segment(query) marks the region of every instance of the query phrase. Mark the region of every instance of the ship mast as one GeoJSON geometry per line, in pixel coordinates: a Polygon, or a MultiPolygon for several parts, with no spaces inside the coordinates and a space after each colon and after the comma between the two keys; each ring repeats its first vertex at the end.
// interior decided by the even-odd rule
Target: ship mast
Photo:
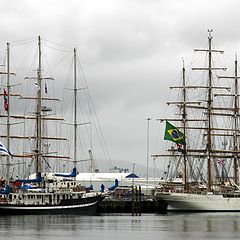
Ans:
{"type": "Polygon", "coordinates": [[[208,67],[206,68],[195,68],[192,70],[207,70],[208,72],[208,82],[207,87],[208,91],[207,100],[207,108],[206,106],[207,114],[207,144],[206,148],[207,154],[207,171],[208,185],[208,189],[209,193],[211,191],[212,179],[211,165],[212,145],[212,138],[211,134],[212,130],[212,104],[212,69],[213,71],[212,64],[212,34],[211,36],[212,30],[208,30],[208,49],[195,49],[195,51],[204,51],[208,52],[208,67]]]}
{"type": "MultiPolygon", "coordinates": [[[[7,96],[4,97],[7,97],[7,105],[8,103],[7,110],[7,148],[10,149],[10,105],[10,86],[10,52],[9,43],[7,43],[7,96]]],[[[9,184],[10,174],[10,156],[7,155],[7,171],[6,175],[7,185],[9,184]]]]}
{"type": "MultiPolygon", "coordinates": [[[[237,56],[235,57],[234,72],[234,76],[218,76],[218,78],[227,79],[233,79],[234,81],[234,90],[233,94],[234,99],[233,116],[233,147],[234,171],[234,180],[236,185],[239,185],[239,181],[238,160],[239,153],[238,142],[238,132],[239,126],[238,122],[239,112],[239,94],[238,87],[239,89],[238,79],[240,78],[238,75],[238,65],[237,56]]],[[[218,94],[218,96],[233,96],[231,95],[227,94],[218,94]]]]}
{"type": "Polygon", "coordinates": [[[212,122],[212,113],[211,115],[212,109],[212,51],[212,38],[211,34],[212,30],[208,30],[209,35],[208,36],[208,45],[209,43],[208,58],[209,62],[208,63],[208,91],[207,110],[207,117],[208,115],[207,126],[208,130],[207,131],[207,155],[208,155],[207,159],[208,179],[208,190],[210,193],[211,189],[212,178],[211,167],[211,163],[212,143],[212,139],[211,134],[212,128],[211,130],[212,122]]]}
{"type": "MultiPolygon", "coordinates": [[[[8,98],[7,99],[7,105],[5,106],[5,110],[7,113],[7,121],[6,119],[7,133],[6,137],[7,139],[7,149],[10,149],[10,112],[10,75],[15,75],[15,73],[11,73],[10,70],[10,45],[11,44],[7,43],[7,72],[0,72],[0,74],[6,74],[7,76],[7,81],[6,86],[7,90],[6,91],[6,96],[5,93],[5,88],[4,91],[4,97],[8,98]]],[[[10,157],[8,154],[6,157],[7,162],[6,166],[6,185],[9,185],[10,175],[10,157]]]]}
{"type": "Polygon", "coordinates": [[[42,69],[41,62],[41,39],[39,35],[38,40],[38,62],[37,81],[37,100],[36,119],[36,124],[37,128],[36,133],[37,133],[36,140],[36,173],[37,175],[40,171],[41,173],[42,149],[42,118],[41,114],[42,106],[42,98],[41,85],[42,81],[41,76],[42,69]]]}
{"type": "Polygon", "coordinates": [[[89,151],[90,159],[82,160],[77,160],[77,129],[79,125],[81,126],[83,125],[90,124],[90,122],[78,123],[77,114],[78,114],[77,109],[77,95],[79,90],[85,90],[86,88],[87,87],[78,88],[77,85],[77,51],[75,47],[74,50],[74,57],[73,62],[74,60],[73,67],[73,85],[74,99],[73,98],[74,104],[73,121],[74,122],[69,125],[73,125],[73,132],[74,130],[73,137],[73,164],[76,169],[77,165],[77,162],[89,161],[89,160],[93,161],[92,151],[90,149],[89,151]]]}
{"type": "Polygon", "coordinates": [[[212,34],[211,34],[213,30],[211,29],[212,30],[208,30],[208,49],[195,49],[195,51],[200,51],[207,52],[208,54],[208,67],[206,68],[193,68],[193,70],[207,70],[208,72],[208,76],[207,91],[208,89],[207,96],[207,104],[206,108],[207,118],[207,143],[206,147],[207,163],[207,177],[208,181],[207,190],[210,192],[212,189],[212,171],[211,167],[213,158],[212,133],[213,128],[212,127],[212,120],[213,100],[213,87],[214,89],[212,82],[212,70],[225,70],[225,68],[220,68],[212,67],[212,53],[223,53],[223,51],[222,50],[218,50],[212,49],[212,38],[213,40],[212,34]]]}
{"type": "Polygon", "coordinates": [[[73,122],[74,128],[74,151],[73,160],[74,166],[76,169],[77,161],[77,84],[76,67],[76,48],[74,48],[74,124],[73,122]]]}
{"type": "MultiPolygon", "coordinates": [[[[173,121],[182,122],[182,126],[177,128],[182,128],[183,130],[183,134],[186,138],[187,122],[190,121],[198,121],[200,120],[191,119],[187,119],[187,105],[191,104],[195,104],[199,105],[199,102],[195,102],[191,101],[192,102],[187,101],[187,89],[189,88],[193,88],[190,86],[186,86],[185,68],[184,61],[183,59],[182,76],[182,86],[170,87],[170,89],[181,89],[182,91],[182,101],[172,102],[167,102],[168,105],[172,105],[171,104],[179,106],[181,110],[181,118],[179,119],[175,118],[171,119],[158,119],[156,120],[165,121],[173,121]]],[[[187,151],[186,144],[184,144],[182,149],[180,148],[181,155],[178,154],[178,156],[183,157],[183,179],[184,191],[187,192],[188,190],[188,184],[187,163],[187,158],[188,154],[187,151]]],[[[171,155],[159,154],[153,154],[155,155],[150,155],[155,158],[158,157],[172,157],[175,155],[169,154],[171,155]]],[[[169,151],[171,151],[175,152],[177,150],[173,149],[169,149],[169,151]]]]}
{"type": "Polygon", "coordinates": [[[237,62],[237,58],[236,56],[235,63],[235,74],[234,78],[235,82],[234,87],[235,85],[234,96],[234,132],[234,140],[233,138],[234,144],[234,177],[236,185],[239,185],[238,166],[238,153],[237,155],[238,147],[238,140],[237,135],[238,123],[239,108],[238,99],[238,78],[237,71],[238,73],[237,62]]]}
{"type": "MultiPolygon", "coordinates": [[[[183,61],[183,65],[182,72],[183,78],[182,76],[183,84],[183,90],[182,88],[183,93],[183,97],[182,112],[183,129],[183,133],[186,139],[186,116],[187,118],[186,111],[186,85],[185,76],[185,72],[184,59],[183,61]]],[[[187,191],[188,191],[187,168],[186,148],[186,143],[184,146],[183,144],[183,154],[184,172],[184,190],[187,191]]]]}

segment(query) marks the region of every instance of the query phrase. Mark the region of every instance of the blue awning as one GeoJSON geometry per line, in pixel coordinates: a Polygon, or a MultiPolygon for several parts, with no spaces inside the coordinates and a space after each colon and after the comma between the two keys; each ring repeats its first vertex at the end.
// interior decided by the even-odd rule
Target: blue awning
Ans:
{"type": "Polygon", "coordinates": [[[76,167],[75,166],[70,174],[58,173],[53,174],[56,176],[63,177],[76,177],[77,173],[76,167]]]}
{"type": "Polygon", "coordinates": [[[128,175],[124,178],[139,178],[136,174],[132,173],[128,175]]]}

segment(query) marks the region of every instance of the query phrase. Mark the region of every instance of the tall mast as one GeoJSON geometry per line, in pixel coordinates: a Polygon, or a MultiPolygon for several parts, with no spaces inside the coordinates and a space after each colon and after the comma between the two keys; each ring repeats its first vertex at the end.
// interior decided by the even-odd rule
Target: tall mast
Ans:
{"type": "Polygon", "coordinates": [[[238,70],[237,65],[237,57],[236,55],[235,64],[235,74],[234,79],[235,85],[234,83],[235,88],[234,93],[234,131],[234,140],[233,138],[234,144],[234,176],[235,182],[238,186],[239,183],[238,170],[238,153],[237,155],[238,147],[238,140],[237,136],[238,124],[239,106],[238,101],[238,78],[237,74],[238,70]]]}
{"type": "Polygon", "coordinates": [[[75,168],[77,164],[77,155],[76,157],[77,151],[77,84],[76,67],[76,48],[74,48],[74,124],[73,122],[74,126],[74,157],[73,159],[74,165],[75,168]]]}
{"type": "MultiPolygon", "coordinates": [[[[7,76],[7,81],[6,85],[7,89],[5,94],[5,88],[4,91],[4,97],[7,98],[7,105],[5,106],[5,110],[7,113],[7,118],[6,123],[7,129],[7,133],[5,137],[7,138],[7,148],[10,149],[10,112],[10,75],[14,74],[15,76],[15,73],[11,73],[10,70],[10,45],[11,44],[7,43],[7,72],[0,72],[0,74],[6,74],[7,76]]],[[[7,162],[6,169],[6,182],[7,186],[9,184],[10,174],[10,158],[7,154],[6,158],[7,162]]],[[[5,118],[5,115],[1,115],[4,116],[5,118]]]]}
{"type": "Polygon", "coordinates": [[[42,144],[42,120],[41,112],[42,106],[41,108],[42,102],[41,81],[41,75],[42,69],[41,62],[41,39],[39,35],[38,40],[38,54],[39,52],[38,61],[37,82],[37,109],[36,113],[37,129],[37,133],[36,152],[36,174],[37,174],[42,171],[41,170],[42,144]]]}
{"type": "MultiPolygon", "coordinates": [[[[7,97],[7,116],[7,148],[10,149],[10,100],[9,102],[10,98],[10,52],[9,43],[7,43],[7,96],[4,97],[7,97]]],[[[7,173],[6,175],[7,185],[9,184],[10,172],[10,158],[7,154],[7,173]]]]}
{"type": "MultiPolygon", "coordinates": [[[[87,88],[85,87],[81,88],[77,88],[77,57],[76,53],[77,51],[75,47],[74,49],[74,57],[73,72],[74,76],[73,81],[74,81],[73,85],[74,97],[74,110],[73,123],[70,125],[73,125],[74,130],[73,143],[73,159],[74,167],[78,166],[77,165],[78,160],[77,159],[77,129],[78,125],[81,125],[90,124],[90,122],[80,123],[77,122],[77,96],[78,90],[83,90],[87,88]]],[[[90,151],[89,154],[90,154],[90,158],[92,158],[92,151],[90,151]]],[[[83,161],[85,161],[84,159],[83,161]]]]}
{"type": "Polygon", "coordinates": [[[46,112],[52,109],[42,105],[43,100],[54,101],[59,101],[58,98],[47,97],[43,95],[42,90],[42,86],[43,80],[55,80],[51,77],[42,77],[42,51],[41,38],[42,37],[38,36],[38,52],[37,75],[33,77],[25,77],[25,79],[34,79],[37,89],[37,93],[35,97],[27,96],[21,96],[21,99],[32,100],[36,101],[35,117],[29,116],[21,116],[17,118],[28,120],[26,119],[33,119],[36,121],[35,132],[34,136],[14,136],[15,138],[24,139],[34,139],[35,145],[34,154],[30,154],[16,155],[14,156],[20,157],[31,158],[35,157],[35,172],[37,175],[42,172],[42,161],[43,157],[52,158],[69,159],[69,157],[61,156],[62,155],[57,156],[52,154],[48,154],[48,150],[44,155],[44,141],[53,140],[61,140],[65,141],[68,139],[61,137],[49,137],[44,135],[44,130],[46,130],[45,121],[58,120],[65,120],[57,117],[51,117],[47,116],[46,112]]]}
{"type": "MultiPolygon", "coordinates": [[[[234,76],[218,76],[218,78],[229,79],[233,79],[234,81],[234,90],[233,94],[234,100],[233,113],[234,114],[230,116],[233,116],[233,149],[234,169],[234,180],[237,186],[239,183],[238,158],[239,154],[238,139],[238,134],[239,126],[238,122],[239,112],[239,94],[238,87],[239,89],[238,79],[240,78],[238,75],[238,66],[237,55],[235,58],[235,65],[234,63],[235,71],[234,76]]],[[[232,95],[226,94],[228,95],[224,94],[225,95],[217,94],[220,96],[232,96],[232,95]]]]}
{"type": "MultiPolygon", "coordinates": [[[[186,103],[186,85],[185,76],[185,72],[184,59],[183,62],[183,66],[182,70],[183,78],[182,77],[183,83],[183,102],[182,106],[183,110],[182,111],[183,129],[183,133],[186,138],[186,135],[186,103]]],[[[186,153],[186,145],[187,144],[183,145],[183,154],[184,172],[184,190],[187,191],[188,189],[187,171],[186,153]]]]}
{"type": "Polygon", "coordinates": [[[212,38],[211,34],[212,30],[208,30],[209,35],[208,36],[208,48],[209,46],[208,55],[208,61],[209,59],[208,66],[208,91],[207,110],[207,117],[208,115],[207,126],[208,130],[207,131],[207,155],[208,153],[207,160],[208,178],[208,191],[211,191],[212,174],[211,171],[211,162],[212,144],[211,134],[212,118],[211,114],[212,110],[212,38]]]}
{"type": "Polygon", "coordinates": [[[208,30],[208,49],[195,49],[195,51],[200,51],[207,52],[208,54],[208,67],[204,68],[193,68],[193,70],[207,70],[208,72],[208,82],[206,88],[208,89],[207,96],[207,104],[206,108],[207,118],[207,144],[206,148],[207,166],[207,175],[208,183],[207,190],[210,192],[212,189],[212,177],[211,164],[213,156],[212,139],[212,119],[213,99],[213,88],[217,88],[218,87],[213,87],[212,82],[212,70],[225,70],[225,68],[212,67],[212,53],[222,53],[225,51],[212,49],[212,40],[213,38],[211,34],[213,30],[211,29],[212,30],[208,30]]]}

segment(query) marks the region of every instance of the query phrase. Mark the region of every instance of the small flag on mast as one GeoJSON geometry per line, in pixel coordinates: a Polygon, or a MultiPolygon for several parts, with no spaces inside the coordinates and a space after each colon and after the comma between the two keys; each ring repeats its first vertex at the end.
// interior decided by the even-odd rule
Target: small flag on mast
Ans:
{"type": "Polygon", "coordinates": [[[45,82],[45,93],[47,94],[48,93],[47,84],[45,82]]]}
{"type": "Polygon", "coordinates": [[[218,164],[223,165],[224,165],[224,160],[217,159],[217,160],[214,161],[218,164]]]}
{"type": "Polygon", "coordinates": [[[39,90],[40,92],[40,88],[38,82],[35,82],[35,86],[38,92],[39,90]]]}
{"type": "Polygon", "coordinates": [[[0,142],[0,154],[7,155],[12,157],[13,156],[11,152],[4,146],[2,142],[0,142]]]}
{"type": "Polygon", "coordinates": [[[8,99],[7,98],[8,94],[6,90],[4,88],[4,107],[5,111],[8,111],[8,99]]]}

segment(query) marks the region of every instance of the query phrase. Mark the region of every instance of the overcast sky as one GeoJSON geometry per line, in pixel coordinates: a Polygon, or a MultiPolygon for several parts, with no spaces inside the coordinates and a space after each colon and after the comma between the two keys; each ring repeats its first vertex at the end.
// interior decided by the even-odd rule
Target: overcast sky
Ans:
{"type": "Polygon", "coordinates": [[[174,85],[180,78],[183,56],[186,64],[190,64],[194,48],[202,48],[207,46],[207,29],[214,29],[213,35],[215,46],[225,50],[234,60],[234,53],[240,50],[240,17],[239,13],[240,2],[236,0],[102,0],[7,0],[2,0],[0,11],[0,27],[1,31],[0,48],[4,49],[7,42],[13,42],[36,37],[40,35],[46,39],[70,46],[77,47],[85,76],[89,86],[108,149],[112,161],[127,161],[133,163],[146,165],[147,118],[152,118],[150,125],[150,153],[157,153],[163,143],[163,134],[156,119],[165,115],[167,106],[164,102],[169,101],[169,86],[174,85]]]}

